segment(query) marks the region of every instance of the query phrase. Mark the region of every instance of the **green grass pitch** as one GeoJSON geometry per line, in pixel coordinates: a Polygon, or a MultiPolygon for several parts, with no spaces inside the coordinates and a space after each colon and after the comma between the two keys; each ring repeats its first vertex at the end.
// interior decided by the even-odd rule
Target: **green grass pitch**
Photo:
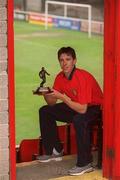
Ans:
{"type": "Polygon", "coordinates": [[[56,74],[60,69],[59,64],[57,58],[57,51],[60,47],[65,46],[69,46],[73,47],[76,51],[77,57],[77,67],[88,70],[90,72],[94,75],[102,87],[103,85],[103,37],[96,35],[92,35],[92,38],[88,38],[87,33],[81,33],[81,32],[62,29],[49,28],[49,29],[45,31],[43,26],[35,25],[20,21],[15,21],[14,25],[15,37],[15,102],[16,124],[16,144],[19,144],[22,139],[29,138],[37,138],[39,135],[39,125],[38,112],[39,108],[45,104],[43,97],[36,96],[32,94],[32,90],[36,89],[40,84],[40,80],[38,74],[43,65],[51,75],[47,77],[47,81],[46,85],[52,86],[56,74]]]}

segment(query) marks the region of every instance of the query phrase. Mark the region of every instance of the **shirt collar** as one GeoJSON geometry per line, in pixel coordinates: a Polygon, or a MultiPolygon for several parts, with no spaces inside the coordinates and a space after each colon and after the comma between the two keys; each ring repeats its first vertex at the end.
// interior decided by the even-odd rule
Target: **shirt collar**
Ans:
{"type": "MultiPolygon", "coordinates": [[[[75,71],[76,67],[77,66],[74,66],[68,78],[66,79],[71,80],[75,71]]],[[[65,77],[65,74],[62,75],[65,77]]]]}

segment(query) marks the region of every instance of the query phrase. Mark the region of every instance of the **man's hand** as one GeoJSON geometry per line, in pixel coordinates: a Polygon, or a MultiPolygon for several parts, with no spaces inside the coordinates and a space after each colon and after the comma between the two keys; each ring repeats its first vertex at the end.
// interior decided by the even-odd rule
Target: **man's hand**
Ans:
{"type": "Polygon", "coordinates": [[[54,98],[62,100],[63,96],[63,94],[56,90],[52,89],[51,91],[53,92],[46,94],[46,96],[50,96],[54,98]]]}

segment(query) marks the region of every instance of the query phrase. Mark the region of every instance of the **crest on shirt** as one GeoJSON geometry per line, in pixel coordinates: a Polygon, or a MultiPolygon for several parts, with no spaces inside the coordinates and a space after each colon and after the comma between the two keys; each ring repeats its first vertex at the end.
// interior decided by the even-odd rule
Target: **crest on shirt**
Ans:
{"type": "Polygon", "coordinates": [[[71,89],[72,94],[75,96],[77,95],[77,93],[76,89],[71,89]]]}

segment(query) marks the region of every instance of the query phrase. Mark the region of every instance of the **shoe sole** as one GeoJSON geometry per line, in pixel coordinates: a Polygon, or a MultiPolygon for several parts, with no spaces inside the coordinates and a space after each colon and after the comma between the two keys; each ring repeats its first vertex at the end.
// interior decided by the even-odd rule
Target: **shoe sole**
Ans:
{"type": "Polygon", "coordinates": [[[79,173],[80,172],[76,173],[70,173],[69,171],[69,175],[78,176],[76,175],[81,175],[85,173],[89,173],[93,171],[94,171],[93,167],[88,168],[90,169],[84,170],[83,171],[79,173]]]}
{"type": "Polygon", "coordinates": [[[57,161],[62,161],[62,157],[57,157],[59,158],[52,158],[45,160],[37,160],[40,162],[44,162],[57,161]]]}

